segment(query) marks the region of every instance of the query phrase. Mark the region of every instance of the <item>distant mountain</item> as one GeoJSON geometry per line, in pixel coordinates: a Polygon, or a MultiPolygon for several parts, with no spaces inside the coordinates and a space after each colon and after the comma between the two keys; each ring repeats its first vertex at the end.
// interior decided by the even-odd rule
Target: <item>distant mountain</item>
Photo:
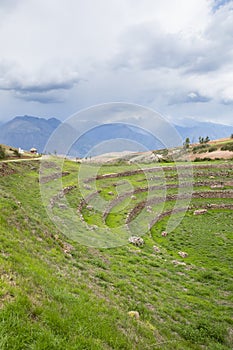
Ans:
{"type": "Polygon", "coordinates": [[[195,125],[187,126],[175,126],[178,131],[184,140],[187,136],[188,138],[189,136],[191,143],[197,142],[199,138],[199,136],[204,137],[209,136],[210,139],[213,140],[220,138],[229,137],[233,132],[233,126],[224,125],[220,124],[204,122],[200,123],[201,122],[197,123],[193,124],[195,125]]]}
{"type": "MultiPolygon", "coordinates": [[[[80,157],[84,157],[95,145],[103,144],[102,149],[100,146],[92,152],[92,156],[108,152],[129,150],[136,151],[143,151],[145,148],[150,150],[163,148],[163,146],[153,135],[138,127],[121,123],[115,124],[111,124],[100,125],[90,130],[78,139],[69,151],[69,155],[80,157]],[[122,142],[117,143],[117,149],[113,149],[116,145],[114,142],[106,144],[105,141],[117,139],[121,138],[122,142]],[[135,142],[138,144],[135,150],[135,142]]],[[[29,116],[18,116],[8,122],[0,126],[0,143],[6,144],[15,147],[20,147],[23,149],[28,150],[33,147],[37,148],[39,152],[43,152],[46,144],[53,131],[61,124],[61,121],[55,118],[47,119],[29,116]]],[[[210,139],[215,139],[223,137],[229,137],[233,132],[233,127],[225,125],[210,123],[196,123],[191,126],[181,126],[175,125],[175,127],[183,139],[189,137],[191,142],[196,142],[200,136],[204,137],[209,136],[210,139]]],[[[57,140],[55,145],[51,145],[51,149],[46,149],[47,152],[54,152],[63,153],[63,144],[65,139],[69,141],[69,138],[73,138],[76,134],[80,134],[81,130],[78,132],[68,124],[64,124],[62,136],[57,140]]],[[[78,123],[83,130],[91,128],[89,120],[78,123]]]]}
{"type": "Polygon", "coordinates": [[[159,140],[155,138],[152,134],[136,126],[132,126],[127,124],[119,123],[108,123],[110,124],[99,125],[94,128],[83,134],[80,138],[73,146],[70,152],[70,155],[84,156],[89,153],[93,156],[105,153],[113,152],[134,151],[144,151],[156,149],[163,148],[163,146],[159,140]]]}
{"type": "Polygon", "coordinates": [[[6,144],[15,147],[20,147],[23,149],[28,150],[33,147],[37,148],[40,153],[43,150],[46,143],[51,134],[58,126],[62,122],[55,118],[47,119],[29,116],[18,116],[3,125],[1,125],[0,131],[0,143],[6,144]]]}
{"type": "Polygon", "coordinates": [[[53,131],[62,123],[56,118],[47,119],[28,116],[18,116],[1,126],[0,135],[0,143],[1,143],[28,150],[34,146],[39,152],[54,153],[54,151],[60,154],[64,154],[64,149],[63,144],[69,143],[69,139],[76,139],[74,135],[82,135],[74,144],[69,151],[68,155],[79,157],[83,157],[96,145],[102,144],[106,141],[121,138],[123,142],[109,144],[101,148],[95,149],[94,153],[95,155],[115,150],[116,145],[119,151],[125,150],[125,146],[129,151],[131,148],[135,151],[135,146],[132,146],[132,141],[137,143],[136,148],[137,151],[141,151],[149,149],[156,149],[162,147],[161,143],[151,134],[137,127],[133,127],[122,123],[114,124],[100,125],[93,128],[93,124],[88,121],[81,121],[78,123],[80,130],[71,127],[68,123],[64,123],[62,129],[60,138],[56,140],[56,144],[52,143],[47,148],[46,144],[53,131]],[[82,130],[90,130],[83,134],[82,134],[82,130]],[[127,142],[126,140],[131,140],[131,142],[127,142]]]}

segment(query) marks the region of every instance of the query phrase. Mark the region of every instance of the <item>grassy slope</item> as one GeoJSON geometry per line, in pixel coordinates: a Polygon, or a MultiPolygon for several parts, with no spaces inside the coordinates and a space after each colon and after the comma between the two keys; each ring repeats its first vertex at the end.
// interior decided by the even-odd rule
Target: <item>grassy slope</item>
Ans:
{"type": "MultiPolygon", "coordinates": [[[[232,210],[213,210],[202,216],[193,216],[192,212],[188,213],[178,228],[166,238],[161,237],[167,218],[161,220],[145,238],[145,246],[139,249],[129,245],[114,249],[97,249],[84,247],[63,237],[48,219],[40,198],[37,169],[39,165],[34,163],[8,165],[16,170],[15,174],[0,178],[0,269],[1,273],[0,288],[0,349],[161,349],[230,349],[233,342],[232,299],[232,241],[233,235],[232,210]],[[137,310],[140,314],[140,321],[127,316],[129,310],[137,310]],[[189,253],[188,258],[182,260],[177,253],[180,249],[189,253]],[[153,249],[154,244],[160,247],[161,253],[155,253],[153,249]],[[178,261],[185,264],[176,265],[178,261]]],[[[72,173],[64,178],[64,186],[76,183],[77,164],[67,163],[65,169],[72,173]]],[[[79,191],[73,191],[68,196],[70,202],[75,208],[79,201],[79,191]]],[[[112,184],[106,182],[103,195],[107,196],[112,184]]],[[[117,167],[105,167],[101,170],[107,173],[116,171],[117,167]]],[[[132,179],[135,186],[139,177],[132,179]]]]}

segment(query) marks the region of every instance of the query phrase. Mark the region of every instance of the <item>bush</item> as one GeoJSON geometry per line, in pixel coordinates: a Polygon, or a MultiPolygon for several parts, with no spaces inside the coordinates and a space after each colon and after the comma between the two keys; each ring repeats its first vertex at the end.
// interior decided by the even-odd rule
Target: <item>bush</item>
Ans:
{"type": "Polygon", "coordinates": [[[221,148],[222,151],[233,151],[233,143],[228,143],[223,146],[221,148]]]}
{"type": "Polygon", "coordinates": [[[212,159],[208,157],[201,158],[197,157],[194,159],[194,162],[207,161],[211,161],[212,159]]]}
{"type": "Polygon", "coordinates": [[[181,335],[187,340],[198,343],[207,343],[211,340],[212,340],[216,342],[224,344],[225,342],[226,333],[226,329],[219,323],[220,324],[213,324],[208,320],[200,320],[197,324],[185,325],[183,329],[181,331],[181,335]]]}
{"type": "Polygon", "coordinates": [[[20,158],[21,156],[21,155],[17,149],[14,149],[13,152],[16,157],[20,158]]]}
{"type": "Polygon", "coordinates": [[[0,145],[0,159],[5,159],[6,157],[5,149],[0,145]]]}
{"type": "Polygon", "coordinates": [[[210,146],[206,144],[203,144],[193,147],[193,153],[203,153],[208,151],[208,149],[210,146]]]}
{"type": "Polygon", "coordinates": [[[209,148],[208,151],[209,152],[213,152],[218,150],[218,148],[214,146],[213,146],[209,148]]]}

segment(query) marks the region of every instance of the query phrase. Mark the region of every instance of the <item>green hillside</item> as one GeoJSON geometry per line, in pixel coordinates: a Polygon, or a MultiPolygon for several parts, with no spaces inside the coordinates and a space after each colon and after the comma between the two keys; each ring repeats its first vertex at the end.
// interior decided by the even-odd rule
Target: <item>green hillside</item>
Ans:
{"type": "MultiPolygon", "coordinates": [[[[49,218],[41,198],[39,179],[40,161],[0,163],[0,350],[28,349],[32,350],[121,349],[158,349],[179,350],[202,349],[219,350],[232,349],[233,339],[233,278],[232,274],[233,258],[232,244],[233,234],[232,212],[233,206],[233,161],[198,162],[193,164],[194,185],[191,202],[187,196],[190,181],[188,165],[183,163],[178,174],[174,164],[146,165],[142,172],[135,165],[104,165],[99,169],[96,181],[87,175],[84,190],[80,191],[77,175],[81,165],[66,160],[61,178],[51,171],[58,167],[55,158],[46,162],[46,170],[41,179],[45,202],[49,206],[53,220],[58,222],[57,227],[49,218]],[[58,229],[69,219],[67,203],[76,215],[77,230],[81,232],[83,221],[93,226],[97,232],[108,228],[113,231],[119,227],[124,228],[137,236],[147,227],[147,233],[143,235],[144,245],[139,247],[129,243],[111,249],[88,247],[71,238],[73,227],[68,227],[68,233],[58,229]],[[181,223],[171,232],[165,233],[172,209],[176,208],[173,218],[179,220],[187,204],[188,209],[181,223]],[[103,198],[108,204],[102,211],[94,210],[99,198],[103,198]],[[62,178],[63,194],[57,193],[57,185],[62,178]],[[196,209],[204,212],[195,216],[196,209]],[[87,197],[86,201],[82,200],[83,192],[87,197]],[[118,191],[125,184],[124,192],[118,191]],[[59,214],[63,218],[59,224],[59,214]]],[[[94,234],[92,230],[85,232],[87,241],[94,234]]]]}

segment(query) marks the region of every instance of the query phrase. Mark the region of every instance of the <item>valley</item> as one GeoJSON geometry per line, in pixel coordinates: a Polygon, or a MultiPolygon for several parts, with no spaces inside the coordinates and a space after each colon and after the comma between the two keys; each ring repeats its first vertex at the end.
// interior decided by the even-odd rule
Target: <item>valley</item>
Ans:
{"type": "Polygon", "coordinates": [[[41,173],[41,162],[33,161],[10,163],[0,163],[1,249],[0,329],[0,349],[188,349],[231,349],[233,341],[232,318],[232,246],[233,232],[232,219],[233,197],[232,184],[233,160],[204,161],[191,164],[179,163],[130,164],[126,162],[119,164],[88,164],[87,175],[82,183],[77,177],[83,165],[66,160],[59,175],[60,160],[53,157],[46,159],[41,173]],[[144,243],[138,246],[127,241],[132,236],[141,237],[144,243]],[[91,177],[92,172],[97,174],[96,178],[91,177]]]}

